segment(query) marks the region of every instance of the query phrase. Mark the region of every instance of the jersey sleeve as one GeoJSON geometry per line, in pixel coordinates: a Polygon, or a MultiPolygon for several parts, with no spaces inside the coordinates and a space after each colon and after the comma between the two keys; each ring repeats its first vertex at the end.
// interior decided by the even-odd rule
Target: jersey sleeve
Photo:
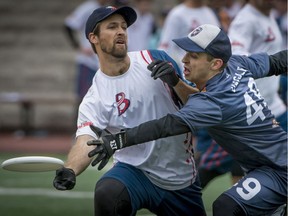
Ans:
{"type": "MultiPolygon", "coordinates": [[[[245,56],[234,56],[233,61],[241,64],[239,65],[243,65],[243,71],[248,70],[252,73],[252,77],[255,79],[266,77],[268,75],[270,68],[269,55],[266,53],[254,53],[247,57],[245,56]]],[[[236,65],[238,63],[234,64],[236,65]]]]}
{"type": "Polygon", "coordinates": [[[168,55],[165,51],[161,50],[149,50],[152,60],[152,61],[155,60],[159,59],[162,60],[167,61],[171,63],[172,63],[173,66],[175,70],[179,77],[183,80],[185,80],[184,77],[184,75],[182,71],[174,59],[168,55]]]}
{"type": "Polygon", "coordinates": [[[209,127],[221,124],[222,118],[222,113],[220,105],[219,105],[210,97],[205,94],[201,93],[195,93],[197,94],[190,95],[188,102],[179,111],[175,113],[175,115],[181,118],[190,128],[192,133],[194,134],[196,133],[198,129],[205,127],[209,127]]]}
{"type": "Polygon", "coordinates": [[[103,107],[100,101],[97,101],[99,97],[95,97],[95,95],[91,93],[91,91],[87,93],[87,94],[83,99],[79,107],[77,123],[77,127],[76,136],[77,137],[81,135],[89,135],[95,138],[97,138],[94,132],[90,129],[90,125],[96,125],[101,129],[103,129],[107,127],[109,120],[109,113],[103,109],[103,107]],[[99,104],[96,107],[95,104],[99,104]],[[98,114],[101,113],[101,115],[98,114]]]}

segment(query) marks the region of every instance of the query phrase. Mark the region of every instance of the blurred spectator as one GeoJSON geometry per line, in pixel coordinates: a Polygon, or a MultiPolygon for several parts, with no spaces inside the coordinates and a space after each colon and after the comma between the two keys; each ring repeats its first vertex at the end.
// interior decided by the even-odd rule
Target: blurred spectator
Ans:
{"type": "Polygon", "coordinates": [[[65,20],[65,31],[70,41],[72,46],[77,50],[76,63],[77,67],[76,84],[76,95],[80,101],[84,96],[92,83],[92,79],[95,73],[98,69],[98,61],[97,57],[93,51],[89,42],[85,36],[85,27],[86,21],[91,13],[97,8],[104,5],[111,3],[109,0],[86,0],[77,7],[65,20]]]}
{"type": "Polygon", "coordinates": [[[230,24],[243,5],[242,4],[239,0],[220,0],[216,1],[212,0],[208,0],[207,2],[208,6],[212,8],[218,18],[222,28],[224,30],[227,32],[230,24]]]}
{"type": "MultiPolygon", "coordinates": [[[[273,8],[273,1],[267,0],[250,0],[240,11],[231,23],[228,33],[232,44],[232,50],[233,54],[250,55],[248,54],[259,52],[266,52],[269,54],[275,53],[283,49],[282,35],[274,17],[273,17],[271,9],[273,8]]],[[[287,108],[278,93],[279,87],[279,76],[270,76],[272,77],[267,77],[256,80],[256,83],[261,95],[266,101],[268,106],[282,127],[287,131],[287,108]]]]}
{"type": "MultiPolygon", "coordinates": [[[[288,29],[288,20],[287,13],[288,15],[287,8],[287,0],[277,0],[279,1],[274,1],[274,3],[275,9],[273,10],[275,18],[278,25],[282,34],[283,40],[283,49],[287,49],[288,48],[288,44],[287,41],[288,37],[287,32],[288,32],[287,27],[288,29]]],[[[280,81],[279,92],[280,96],[284,102],[287,107],[287,90],[288,92],[287,83],[287,75],[284,75],[284,74],[280,76],[280,81]]]]}
{"type": "Polygon", "coordinates": [[[137,14],[137,19],[135,23],[131,26],[128,29],[128,47],[129,51],[133,51],[142,50],[148,49],[150,39],[154,33],[156,29],[156,25],[154,15],[153,15],[151,10],[152,4],[152,0],[131,0],[131,6],[133,7],[137,14]]]}
{"type": "Polygon", "coordinates": [[[167,16],[169,12],[169,9],[162,9],[164,10],[160,10],[158,19],[157,20],[156,30],[155,31],[150,38],[149,43],[149,49],[157,49],[159,45],[160,39],[162,32],[164,23],[167,16]]]}
{"type": "Polygon", "coordinates": [[[220,26],[218,19],[212,9],[205,5],[203,0],[185,0],[181,3],[180,3],[170,10],[164,23],[164,24],[160,40],[160,43],[158,48],[164,50],[179,64],[180,68],[183,68],[183,65],[181,61],[182,58],[185,54],[184,50],[180,49],[172,40],[173,39],[187,36],[191,31],[200,25],[205,24],[211,24],[215,25],[220,26]]]}

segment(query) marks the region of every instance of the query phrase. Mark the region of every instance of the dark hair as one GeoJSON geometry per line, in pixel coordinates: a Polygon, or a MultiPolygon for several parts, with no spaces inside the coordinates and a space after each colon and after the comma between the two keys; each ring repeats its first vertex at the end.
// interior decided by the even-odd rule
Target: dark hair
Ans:
{"type": "MultiPolygon", "coordinates": [[[[100,33],[100,27],[101,23],[98,23],[95,27],[93,31],[93,34],[99,37],[100,33]]],[[[94,44],[90,42],[90,39],[89,41],[90,43],[92,48],[95,53],[96,55],[97,53],[97,52],[94,44]]]]}
{"type": "MultiPolygon", "coordinates": [[[[209,61],[211,61],[216,58],[214,57],[208,53],[206,53],[207,55],[207,60],[209,61]]],[[[227,63],[225,63],[222,59],[223,63],[223,64],[220,68],[221,71],[225,69],[227,67],[227,63]]]]}

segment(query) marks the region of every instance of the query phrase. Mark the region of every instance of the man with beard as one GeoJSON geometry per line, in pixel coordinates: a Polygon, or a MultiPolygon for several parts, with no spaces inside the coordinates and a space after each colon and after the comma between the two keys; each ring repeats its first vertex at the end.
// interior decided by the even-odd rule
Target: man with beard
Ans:
{"type": "MultiPolygon", "coordinates": [[[[71,149],[64,167],[56,171],[56,175],[53,186],[59,190],[70,190],[75,186],[76,176],[82,173],[92,161],[93,157],[88,157],[88,153],[93,150],[95,146],[88,146],[86,142],[99,138],[100,134],[95,134],[89,126],[94,125],[102,129],[106,129],[115,133],[126,127],[133,127],[139,124],[177,111],[187,99],[184,95],[194,93],[199,91],[181,80],[177,88],[173,88],[175,79],[167,80],[168,84],[160,80],[153,80],[151,71],[146,68],[154,59],[161,59],[173,65],[177,74],[183,79],[182,74],[175,61],[164,52],[155,50],[144,50],[127,53],[127,28],[134,23],[137,17],[136,12],[130,7],[117,8],[110,6],[97,9],[89,16],[86,25],[86,35],[99,59],[100,67],[93,79],[91,87],[79,107],[78,123],[78,129],[76,133],[76,142],[71,149]]],[[[201,188],[197,179],[190,132],[182,135],[174,136],[117,151],[114,155],[114,165],[96,184],[94,200],[95,215],[135,215],[138,209],[145,208],[158,215],[206,215],[201,196],[201,188]]],[[[108,161],[97,168],[102,169],[108,161]]],[[[92,166],[97,165],[92,162],[92,166]]]]}

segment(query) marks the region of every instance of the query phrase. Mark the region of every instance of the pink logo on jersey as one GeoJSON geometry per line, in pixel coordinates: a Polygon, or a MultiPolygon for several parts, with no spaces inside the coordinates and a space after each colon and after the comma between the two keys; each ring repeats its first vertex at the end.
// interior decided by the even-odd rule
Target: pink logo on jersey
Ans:
{"type": "Polygon", "coordinates": [[[129,108],[130,104],[130,100],[125,98],[125,95],[122,91],[120,94],[119,92],[116,96],[116,100],[117,104],[118,113],[119,117],[121,115],[129,108]]]}
{"type": "Polygon", "coordinates": [[[265,40],[265,42],[270,42],[275,40],[275,38],[276,38],[274,33],[270,27],[268,29],[268,34],[265,40]]]}

